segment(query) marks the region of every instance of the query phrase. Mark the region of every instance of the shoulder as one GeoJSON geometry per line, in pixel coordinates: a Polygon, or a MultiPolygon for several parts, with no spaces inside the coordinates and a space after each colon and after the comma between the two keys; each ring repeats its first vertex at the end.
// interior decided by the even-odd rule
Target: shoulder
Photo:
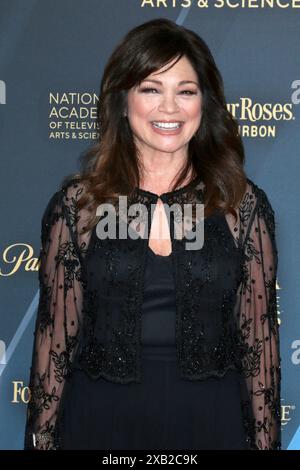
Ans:
{"type": "Polygon", "coordinates": [[[76,217],[77,209],[76,203],[80,198],[85,189],[84,185],[79,177],[65,177],[61,183],[54,193],[53,192],[48,200],[43,213],[42,220],[42,225],[53,225],[59,218],[63,218],[67,215],[69,216],[73,214],[73,217],[76,217]]]}
{"type": "Polygon", "coordinates": [[[56,190],[51,196],[48,201],[47,207],[51,208],[51,207],[59,205],[62,209],[63,206],[69,206],[73,205],[78,201],[85,190],[85,184],[81,181],[80,177],[65,177],[56,190]]]}
{"type": "Polygon", "coordinates": [[[65,177],[60,186],[59,192],[61,193],[61,197],[63,198],[63,203],[67,205],[68,206],[71,204],[75,204],[80,198],[83,194],[85,190],[85,185],[82,181],[80,177],[81,176],[73,176],[69,177],[65,177]]]}
{"type": "Polygon", "coordinates": [[[274,237],[275,227],[275,216],[273,207],[265,190],[248,177],[247,182],[246,189],[239,207],[239,211],[241,222],[245,229],[249,232],[252,225],[257,228],[257,221],[263,219],[266,226],[270,234],[274,237]]]}
{"type": "Polygon", "coordinates": [[[256,210],[260,212],[267,211],[274,213],[274,211],[267,194],[265,190],[260,186],[254,182],[254,181],[247,177],[246,189],[244,193],[240,207],[245,208],[245,205],[248,205],[252,210],[256,210]]]}
{"type": "Polygon", "coordinates": [[[67,230],[75,245],[78,249],[78,241],[77,236],[78,232],[85,224],[86,220],[84,216],[85,212],[82,208],[80,211],[77,207],[77,202],[85,190],[85,185],[78,177],[74,178],[66,177],[48,200],[41,219],[41,239],[43,246],[54,237],[58,236],[61,237],[63,232],[66,237],[67,230]]]}

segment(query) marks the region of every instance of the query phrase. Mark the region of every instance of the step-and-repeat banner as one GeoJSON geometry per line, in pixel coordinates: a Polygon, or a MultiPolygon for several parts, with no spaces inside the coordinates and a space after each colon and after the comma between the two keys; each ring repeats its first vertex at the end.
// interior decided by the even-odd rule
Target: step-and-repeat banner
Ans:
{"type": "Polygon", "coordinates": [[[300,92],[300,0],[23,0],[0,0],[0,146],[1,150],[0,199],[1,211],[0,278],[1,300],[0,335],[0,449],[23,449],[26,406],[29,396],[27,388],[33,343],[33,334],[39,295],[38,286],[38,260],[40,245],[41,216],[50,197],[58,188],[63,176],[78,170],[82,154],[97,136],[96,111],[100,82],[104,66],[115,46],[131,28],[153,18],[166,17],[198,33],[208,44],[224,79],[226,99],[232,113],[237,117],[246,152],[246,172],[253,181],[265,190],[275,212],[279,258],[277,288],[277,299],[280,322],[282,369],[282,429],[283,449],[300,449],[300,301],[299,278],[300,255],[299,244],[300,222],[299,204],[300,196],[299,124],[300,92]]]}

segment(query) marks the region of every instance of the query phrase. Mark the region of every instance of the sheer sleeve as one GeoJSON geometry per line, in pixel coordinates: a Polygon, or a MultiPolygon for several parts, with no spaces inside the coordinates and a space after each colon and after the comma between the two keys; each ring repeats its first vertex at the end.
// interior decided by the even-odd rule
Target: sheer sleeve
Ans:
{"type": "Polygon", "coordinates": [[[27,409],[27,416],[25,434],[25,449],[56,450],[59,446],[59,439],[56,423],[65,383],[71,373],[72,359],[76,349],[81,324],[83,283],[82,274],[82,264],[78,244],[74,230],[76,219],[74,215],[74,197],[67,197],[65,190],[60,189],[51,198],[44,213],[42,221],[39,278],[40,295],[34,335],[34,341],[29,383],[30,399],[27,409]]]}
{"type": "Polygon", "coordinates": [[[275,225],[274,212],[264,191],[248,179],[247,191],[239,209],[239,238],[242,242],[243,252],[243,274],[237,298],[236,310],[241,342],[241,358],[242,370],[244,378],[243,403],[243,410],[245,426],[247,430],[247,440],[251,449],[262,450],[281,450],[280,396],[281,390],[281,381],[279,327],[277,311],[276,283],[278,256],[275,238],[275,225]]]}

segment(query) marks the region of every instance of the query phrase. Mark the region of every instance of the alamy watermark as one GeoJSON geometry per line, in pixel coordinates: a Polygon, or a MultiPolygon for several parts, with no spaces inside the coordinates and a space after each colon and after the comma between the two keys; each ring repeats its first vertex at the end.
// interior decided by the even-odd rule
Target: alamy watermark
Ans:
{"type": "MultiPolygon", "coordinates": [[[[99,239],[125,239],[129,238],[133,239],[144,238],[148,238],[148,225],[153,219],[153,213],[158,204],[150,204],[150,214],[146,205],[141,203],[128,204],[128,196],[118,196],[118,206],[108,202],[101,204],[97,207],[96,215],[101,217],[100,221],[97,223],[96,232],[99,239]]],[[[174,224],[173,228],[174,238],[179,239],[186,238],[185,249],[190,250],[198,250],[202,248],[204,243],[204,204],[200,203],[188,203],[182,204],[176,203],[169,205],[163,202],[163,208],[158,207],[156,210],[164,210],[170,229],[172,220],[174,224]]],[[[162,236],[154,233],[153,238],[160,239],[167,239],[168,237],[162,236]]]]}

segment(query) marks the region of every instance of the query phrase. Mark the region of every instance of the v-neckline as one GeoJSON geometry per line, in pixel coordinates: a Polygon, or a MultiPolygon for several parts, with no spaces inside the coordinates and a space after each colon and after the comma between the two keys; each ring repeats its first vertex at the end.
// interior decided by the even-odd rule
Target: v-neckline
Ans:
{"type": "MultiPolygon", "coordinates": [[[[176,195],[184,194],[193,189],[202,181],[201,177],[198,175],[188,183],[181,187],[175,190],[163,193],[159,195],[153,192],[137,187],[135,189],[139,194],[148,196],[156,200],[160,198],[164,202],[176,195]]],[[[169,255],[163,255],[156,253],[151,249],[149,245],[147,245],[148,249],[153,257],[160,259],[170,259],[172,255],[172,251],[169,255]]]]}
{"type": "Polygon", "coordinates": [[[171,257],[172,253],[172,252],[168,255],[163,255],[156,253],[151,249],[149,245],[147,245],[148,249],[153,256],[156,257],[161,258],[165,258],[167,259],[171,257]]]}

